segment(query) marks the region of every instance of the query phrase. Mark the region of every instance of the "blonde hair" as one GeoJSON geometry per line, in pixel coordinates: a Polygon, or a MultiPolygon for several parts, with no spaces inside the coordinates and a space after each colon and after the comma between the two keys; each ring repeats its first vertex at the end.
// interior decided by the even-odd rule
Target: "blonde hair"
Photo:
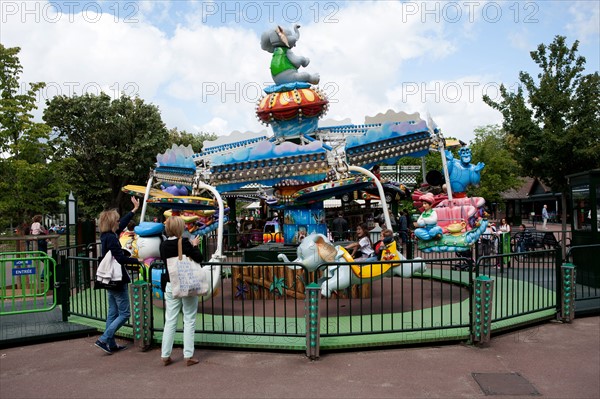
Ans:
{"type": "Polygon", "coordinates": [[[118,212],[114,209],[101,212],[99,216],[99,229],[100,233],[115,231],[118,227],[117,223],[120,217],[118,212]]]}
{"type": "Polygon", "coordinates": [[[32,220],[34,223],[37,222],[41,222],[43,218],[42,215],[38,215],[40,214],[36,215],[35,215],[32,220]]]}
{"type": "Polygon", "coordinates": [[[181,217],[177,216],[170,216],[165,222],[165,230],[167,237],[174,237],[181,238],[185,227],[185,222],[181,217]]]}

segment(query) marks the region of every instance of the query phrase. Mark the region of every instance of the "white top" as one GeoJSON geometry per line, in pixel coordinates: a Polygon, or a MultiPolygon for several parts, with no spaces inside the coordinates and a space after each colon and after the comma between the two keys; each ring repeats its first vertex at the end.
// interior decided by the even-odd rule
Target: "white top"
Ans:
{"type": "Polygon", "coordinates": [[[374,252],[373,247],[372,249],[371,243],[368,237],[364,236],[366,237],[363,237],[359,240],[360,250],[362,253],[362,257],[370,257],[374,252]]]}
{"type": "Polygon", "coordinates": [[[508,224],[504,224],[506,225],[500,225],[499,229],[501,233],[502,232],[510,232],[511,230],[510,225],[508,224]]]}
{"type": "Polygon", "coordinates": [[[34,222],[31,226],[31,234],[34,235],[38,235],[42,234],[42,227],[40,223],[38,222],[34,222]]]}

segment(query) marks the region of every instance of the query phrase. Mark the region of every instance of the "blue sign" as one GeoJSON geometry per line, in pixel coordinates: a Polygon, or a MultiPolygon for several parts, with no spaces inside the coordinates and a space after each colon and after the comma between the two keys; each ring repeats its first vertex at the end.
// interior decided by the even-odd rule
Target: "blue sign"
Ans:
{"type": "Polygon", "coordinates": [[[13,265],[15,266],[32,265],[32,260],[30,259],[28,260],[19,260],[13,261],[13,265]]]}
{"type": "Polygon", "coordinates": [[[32,275],[36,274],[36,268],[34,267],[30,267],[32,268],[13,269],[12,268],[12,272],[13,276],[26,275],[32,275]]]}

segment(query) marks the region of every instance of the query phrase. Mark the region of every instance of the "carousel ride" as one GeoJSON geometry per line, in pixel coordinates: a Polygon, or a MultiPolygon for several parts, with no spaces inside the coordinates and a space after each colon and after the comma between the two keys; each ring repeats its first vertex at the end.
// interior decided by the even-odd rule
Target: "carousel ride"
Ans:
{"type": "MultiPolygon", "coordinates": [[[[446,192],[435,197],[430,193],[417,191],[412,195],[416,205],[425,207],[416,233],[419,247],[423,252],[452,252],[471,247],[484,231],[487,223],[486,216],[482,211],[484,203],[482,198],[467,198],[464,194],[467,184],[477,184],[483,164],[470,165],[470,152],[466,147],[458,160],[453,159],[450,151],[445,150],[442,133],[431,120],[386,121],[361,125],[345,125],[319,128],[318,122],[328,110],[328,99],[318,87],[319,75],[299,69],[309,65],[308,58],[294,54],[293,50],[299,37],[299,25],[290,30],[278,26],[262,34],[261,49],[273,54],[270,70],[275,84],[268,87],[256,106],[256,117],[273,130],[273,136],[261,136],[207,147],[200,153],[194,154],[190,147],[176,146],[157,156],[157,166],[151,173],[146,186],[125,186],[124,192],[144,197],[141,220],[145,219],[146,205],[165,208],[165,217],[176,214],[185,218],[190,235],[205,235],[217,229],[217,248],[206,267],[211,268],[213,289],[218,285],[221,274],[220,264],[225,260],[222,250],[224,224],[229,217],[220,195],[233,192],[251,183],[270,188],[263,193],[269,207],[282,211],[284,244],[299,244],[297,260],[310,270],[325,262],[354,262],[350,254],[328,241],[323,200],[374,185],[380,198],[386,227],[391,228],[389,212],[384,200],[385,194],[382,184],[368,168],[380,164],[394,165],[404,156],[421,157],[427,154],[433,145],[439,148],[448,185],[446,192]],[[326,255],[313,262],[306,261],[306,248],[310,244],[326,255]],[[453,190],[461,194],[453,196],[453,190]]],[[[323,294],[328,297],[333,290],[369,279],[395,274],[407,275],[425,268],[418,261],[406,270],[396,269],[398,265],[384,265],[367,269],[363,265],[347,269],[352,271],[340,279],[335,273],[344,273],[342,269],[328,268],[329,283],[324,283],[323,294]],[[333,278],[341,283],[333,287],[333,278]]],[[[160,223],[142,222],[135,230],[137,241],[134,254],[147,263],[158,256],[156,237],[162,232],[160,223]]],[[[404,260],[393,242],[387,249],[386,260],[404,260]]]]}

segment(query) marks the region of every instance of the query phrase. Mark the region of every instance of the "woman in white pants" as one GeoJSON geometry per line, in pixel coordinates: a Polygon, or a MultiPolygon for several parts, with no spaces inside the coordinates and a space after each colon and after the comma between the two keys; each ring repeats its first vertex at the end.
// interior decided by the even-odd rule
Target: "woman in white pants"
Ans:
{"type": "MultiPolygon", "coordinates": [[[[164,366],[170,365],[173,361],[171,357],[178,316],[182,310],[184,327],[183,338],[183,353],[186,367],[199,363],[199,360],[193,357],[194,353],[194,344],[195,324],[198,305],[198,297],[194,296],[181,298],[173,298],[170,281],[167,269],[167,282],[165,292],[165,321],[161,352],[162,361],[164,366]]],[[[190,241],[182,238],[185,226],[184,220],[178,216],[170,216],[165,223],[165,231],[168,238],[160,244],[160,255],[166,266],[168,258],[178,257],[178,241],[182,240],[182,253],[198,263],[202,262],[202,255],[197,246],[199,242],[199,236],[190,241]]]]}

